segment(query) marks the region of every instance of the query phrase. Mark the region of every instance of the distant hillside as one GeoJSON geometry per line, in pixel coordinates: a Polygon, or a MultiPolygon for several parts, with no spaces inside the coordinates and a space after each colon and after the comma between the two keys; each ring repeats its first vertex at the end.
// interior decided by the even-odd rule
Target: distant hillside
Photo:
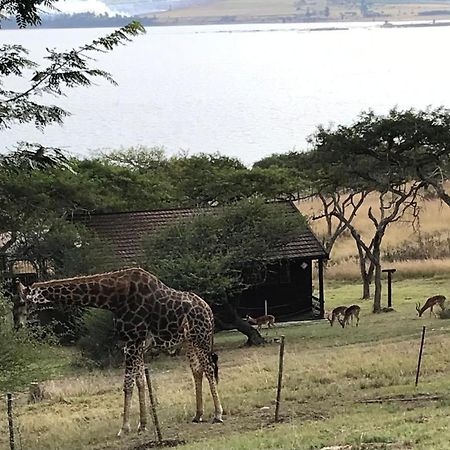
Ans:
{"type": "Polygon", "coordinates": [[[443,19],[450,20],[450,0],[381,0],[376,1],[365,0],[208,0],[201,3],[186,7],[178,8],[155,14],[159,24],[202,24],[225,23],[269,23],[280,22],[284,23],[297,22],[328,21],[383,20],[424,20],[443,19]]]}

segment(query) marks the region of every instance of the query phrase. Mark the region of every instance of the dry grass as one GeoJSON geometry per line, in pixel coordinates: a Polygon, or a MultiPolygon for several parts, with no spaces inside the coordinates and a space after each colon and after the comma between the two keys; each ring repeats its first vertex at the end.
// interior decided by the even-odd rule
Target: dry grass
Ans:
{"type": "MultiPolygon", "coordinates": [[[[415,260],[391,262],[385,262],[383,267],[393,267],[398,271],[394,274],[396,279],[413,278],[421,277],[426,278],[444,276],[450,274],[450,257],[443,259],[415,260]]],[[[348,261],[342,260],[336,264],[330,264],[327,268],[327,278],[334,280],[356,281],[360,281],[361,277],[358,263],[353,259],[348,261]]]]}
{"type": "MultiPolygon", "coordinates": [[[[383,249],[396,249],[404,247],[405,243],[413,243],[418,241],[418,231],[423,235],[441,236],[443,240],[450,238],[450,208],[438,200],[432,200],[421,200],[419,204],[421,210],[418,223],[413,228],[411,215],[406,215],[403,220],[390,225],[383,240],[383,249]]],[[[347,233],[336,242],[331,254],[331,260],[327,275],[333,279],[341,279],[354,280],[359,278],[359,271],[357,263],[357,250],[353,238],[347,233]]],[[[421,276],[426,277],[450,273],[450,258],[436,259],[387,262],[383,264],[395,266],[403,277],[414,277],[421,276]]],[[[374,226],[367,214],[370,206],[375,212],[378,207],[376,195],[372,195],[356,217],[354,224],[366,243],[374,233],[374,226]]],[[[320,211],[321,203],[317,200],[300,202],[298,206],[302,212],[310,217],[320,211]]],[[[323,220],[311,221],[313,229],[319,237],[324,235],[326,231],[326,224],[323,220]]]]}
{"type": "MultiPolygon", "coordinates": [[[[257,349],[240,347],[244,339],[240,334],[226,333],[217,338],[221,372],[220,392],[226,413],[224,426],[207,424],[195,425],[190,422],[194,405],[191,379],[186,361],[182,357],[165,359],[159,364],[164,370],[154,369],[153,376],[159,399],[159,412],[165,438],[182,438],[188,442],[184,449],[224,449],[320,448],[327,445],[358,444],[365,442],[412,444],[401,448],[434,449],[450,438],[446,422],[450,409],[448,392],[450,387],[450,321],[425,317],[419,320],[415,315],[414,302],[420,300],[431,291],[449,292],[450,279],[396,282],[394,286],[394,303],[397,313],[370,315],[370,302],[362,303],[361,326],[345,328],[331,327],[324,321],[264,331],[270,336],[282,333],[286,335],[285,371],[282,409],[283,424],[272,424],[279,349],[275,344],[257,349]],[[426,348],[420,388],[416,390],[413,385],[419,336],[423,324],[428,325],[426,348]],[[418,393],[430,393],[435,400],[424,399],[409,403],[390,401],[380,404],[365,404],[360,401],[374,398],[400,396],[412,397],[418,393]]],[[[154,437],[151,432],[142,436],[132,435],[119,442],[114,436],[120,425],[120,415],[122,407],[121,371],[94,373],[47,382],[48,401],[28,406],[22,398],[16,408],[23,448],[36,450],[129,449],[154,437]]],[[[335,284],[327,289],[328,308],[357,301],[359,294],[359,285],[335,284]]],[[[6,419],[4,409],[0,409],[0,448],[6,448],[6,419]]],[[[206,417],[211,417],[212,405],[208,394],[206,400],[206,417]]],[[[136,399],[133,408],[133,422],[138,425],[136,399]]]]}

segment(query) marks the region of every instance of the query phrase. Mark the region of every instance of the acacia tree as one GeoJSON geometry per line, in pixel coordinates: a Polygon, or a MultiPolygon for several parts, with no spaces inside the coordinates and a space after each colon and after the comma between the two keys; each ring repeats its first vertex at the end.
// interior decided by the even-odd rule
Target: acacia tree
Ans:
{"type": "Polygon", "coordinates": [[[393,110],[384,118],[379,117],[378,121],[383,123],[383,127],[391,129],[391,134],[396,135],[395,160],[397,171],[396,175],[406,181],[410,179],[422,181],[425,187],[432,187],[440,199],[450,207],[450,194],[446,188],[445,183],[450,179],[450,110],[441,107],[434,109],[418,110],[410,109],[402,111],[393,110]]]}
{"type": "Polygon", "coordinates": [[[362,113],[352,126],[338,126],[336,130],[320,127],[311,140],[314,146],[309,155],[311,167],[310,173],[315,177],[316,186],[320,187],[320,191],[328,195],[332,203],[331,214],[348,228],[358,247],[361,271],[365,276],[366,283],[373,273],[375,283],[373,312],[381,311],[381,254],[382,240],[389,225],[401,219],[407,210],[413,210],[413,218],[417,215],[417,197],[424,183],[413,178],[408,167],[403,167],[399,161],[399,156],[405,152],[402,128],[392,126],[392,117],[395,123],[396,110],[392,110],[388,117],[378,116],[371,112],[362,113]],[[369,194],[378,198],[377,213],[372,207],[368,208],[368,217],[373,225],[373,234],[367,242],[361,237],[361,232],[345,214],[345,203],[341,200],[341,196],[331,195],[333,192],[340,193],[358,194],[367,199],[369,194]]]}

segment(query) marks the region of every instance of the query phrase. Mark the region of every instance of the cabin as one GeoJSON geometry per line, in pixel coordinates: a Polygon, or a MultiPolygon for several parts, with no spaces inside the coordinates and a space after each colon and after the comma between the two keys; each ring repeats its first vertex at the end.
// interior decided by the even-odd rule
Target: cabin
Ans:
{"type": "MultiPolygon", "coordinates": [[[[236,298],[230,299],[241,317],[262,315],[266,313],[275,315],[278,322],[285,321],[324,318],[324,297],[323,262],[329,257],[321,243],[309,227],[301,228],[295,238],[282,247],[274,249],[267,257],[268,269],[264,274],[260,273],[243,274],[247,277],[251,277],[254,287],[246,290],[236,298]],[[318,286],[313,286],[313,272],[317,268],[318,286]]],[[[163,228],[172,225],[178,221],[187,221],[200,213],[214,213],[218,208],[211,207],[207,208],[184,208],[114,213],[103,213],[87,214],[74,217],[75,221],[83,224],[111,246],[119,262],[116,267],[137,265],[143,253],[140,242],[144,236],[156,233],[163,228]]],[[[282,214],[300,214],[293,202],[278,202],[277,206],[282,214]]]]}

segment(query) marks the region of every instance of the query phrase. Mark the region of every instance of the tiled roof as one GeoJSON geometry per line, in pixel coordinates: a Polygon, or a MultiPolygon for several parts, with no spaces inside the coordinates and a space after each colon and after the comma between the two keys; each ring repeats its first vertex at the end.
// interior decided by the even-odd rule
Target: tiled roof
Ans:
{"type": "MultiPolygon", "coordinates": [[[[109,241],[113,246],[118,257],[127,262],[135,262],[138,256],[142,256],[141,241],[144,236],[151,234],[178,221],[186,221],[201,213],[214,213],[218,209],[212,208],[187,208],[114,213],[93,214],[76,216],[73,220],[80,223],[95,231],[100,238],[109,241]]],[[[295,258],[314,259],[320,259],[327,258],[326,251],[313,233],[308,227],[299,231],[298,236],[292,241],[280,248],[274,249],[271,255],[268,255],[270,259],[291,259],[295,258]]],[[[279,202],[280,213],[290,213],[297,214],[299,210],[290,202],[279,202]]]]}

